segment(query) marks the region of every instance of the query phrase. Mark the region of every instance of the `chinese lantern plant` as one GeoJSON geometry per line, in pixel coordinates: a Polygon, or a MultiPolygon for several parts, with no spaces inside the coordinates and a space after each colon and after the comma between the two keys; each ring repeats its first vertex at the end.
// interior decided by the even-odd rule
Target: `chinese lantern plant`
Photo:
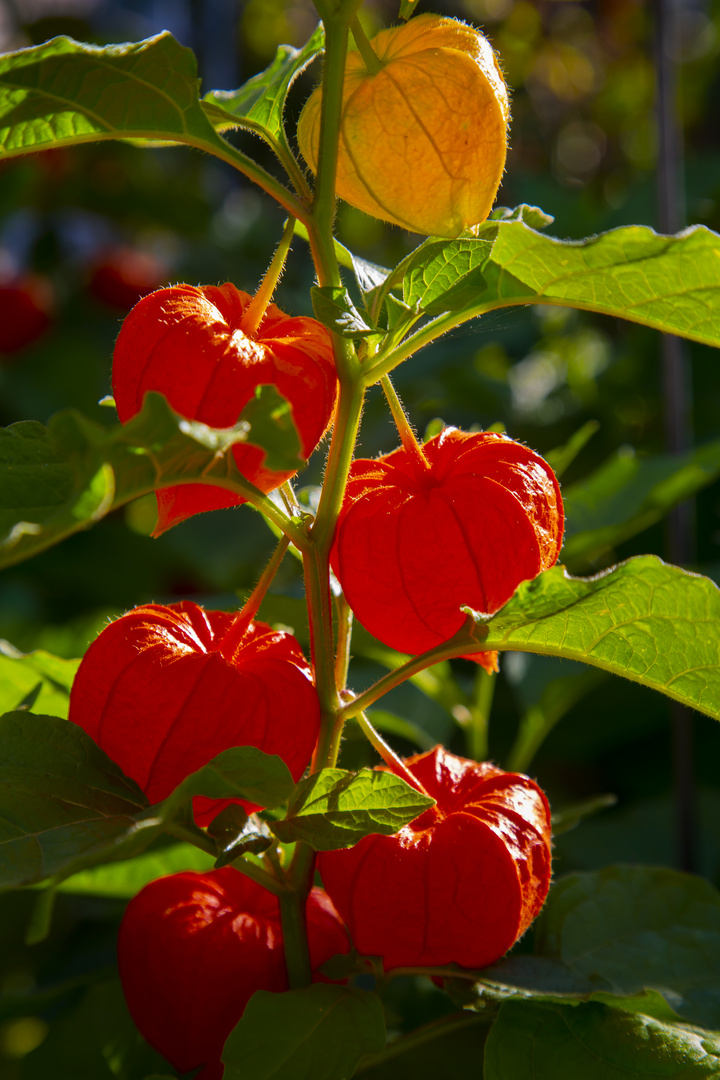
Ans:
{"type": "MultiPolygon", "coordinates": [[[[266,275],[252,296],[233,283],[172,284],[142,297],[121,326],[114,352],[111,384],[120,424],[105,429],[69,410],[47,425],[21,425],[7,432],[8,533],[0,552],[10,564],[93,522],[140,494],[157,494],[159,535],[206,510],[234,507],[239,537],[251,508],[265,516],[279,540],[249,599],[235,613],[210,604],[142,597],[90,644],[71,689],[69,721],[33,713],[34,690],[0,722],[9,764],[2,812],[13,856],[0,882],[78,887],[77,871],[88,871],[97,891],[136,874],[119,938],[119,966],[129,1008],[146,1040],[177,1070],[201,1069],[204,1080],[305,1075],[331,1080],[390,1065],[407,1047],[385,1041],[383,1005],[403,971],[459,981],[482,1018],[475,1073],[502,1080],[530,1075],[528,1065],[496,1066],[530,1039],[503,1035],[517,1021],[543,1047],[547,1008],[569,1009],[613,1044],[617,1015],[645,1018],[643,987],[668,988],[682,1021],[709,1026],[708,1016],[683,1013],[673,966],[648,981],[599,969],[580,917],[571,951],[554,925],[550,805],[535,779],[479,759],[500,652],[512,648],[578,659],[644,683],[720,717],[720,606],[713,583],[645,557],[587,579],[570,578],[558,565],[565,519],[557,476],[540,454],[507,435],[448,427],[419,442],[389,377],[394,368],[445,332],[496,307],[530,303],[568,304],[622,316],[718,345],[717,321],[706,319],[720,239],[701,229],[671,239],[632,229],[569,245],[541,235],[541,211],[491,212],[504,167],[510,103],[500,68],[485,36],[463,22],[425,13],[367,39],[357,18],[361,0],[317,0],[323,25],[303,50],[282,50],[271,67],[240,90],[198,96],[194,59],[169,36],[103,50],[62,39],[5,57],[6,154],[110,137],[189,144],[234,166],[282,207],[288,219],[266,275]],[[393,688],[450,658],[470,658],[484,704],[463,705],[460,688],[445,674],[445,704],[453,717],[471,717],[464,755],[439,746],[403,760],[382,738],[364,711],[393,688]],[[429,236],[392,270],[366,265],[333,241],[336,196],[382,219],[429,236]],[[309,648],[262,613],[289,547],[303,562],[309,648]],[[284,312],[272,300],[296,233],[308,241],[317,281],[309,291],[315,317],[284,312]],[[379,383],[397,430],[386,452],[373,459],[354,456],[367,391],[379,383]],[[322,82],[303,109],[296,140],[313,176],[307,175],[284,127],[283,109],[288,86],[325,45],[322,82]],[[359,693],[350,664],[354,616],[392,654],[390,673],[359,693]],[[343,769],[343,731],[352,719],[384,761],[377,769],[343,769]],[[326,436],[324,476],[314,513],[301,501],[293,481],[326,436]],[[549,894],[543,953],[503,967],[501,958],[529,929],[549,894]],[[261,136],[276,155],[282,180],[223,137],[234,126],[261,136]],[[195,844],[215,867],[163,866],[188,854],[175,840],[195,844]],[[683,613],[702,611],[708,633],[701,639],[683,613]],[[289,427],[299,450],[289,461],[278,452],[289,427]],[[707,276],[707,290],[677,288],[684,276],[707,276]],[[669,633],[650,659],[647,638],[669,633]],[[74,90],[53,98],[58,77],[74,90]],[[374,972],[374,989],[353,979],[374,972]],[[576,952],[590,965],[578,974],[576,952]]],[[[653,1039],[632,1035],[630,1075],[650,1075],[655,1067],[653,1039]]],[[[578,1047],[560,1039],[552,1063],[562,1077],[575,1067],[578,1047]]],[[[443,1023],[407,1032],[408,1050],[450,1030],[443,1023]]],[[[48,927],[48,889],[32,927],[36,941],[48,927]]],[[[675,1032],[677,1061],[696,1060],[675,1032]]],[[[476,1023],[465,1011],[448,1025],[476,1023]]],[[[626,896],[613,910],[636,910],[626,896]]]]}

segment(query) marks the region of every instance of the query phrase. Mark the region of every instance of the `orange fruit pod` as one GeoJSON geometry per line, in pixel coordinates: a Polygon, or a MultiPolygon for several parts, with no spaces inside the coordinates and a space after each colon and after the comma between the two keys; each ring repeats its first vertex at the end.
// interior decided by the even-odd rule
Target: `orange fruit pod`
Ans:
{"type": "MultiPolygon", "coordinates": [[[[309,666],[294,635],[255,621],[247,624],[240,614],[206,610],[190,601],[169,605],[148,604],[134,609],[108,625],[86,651],[76,675],[70,696],[69,719],[80,726],[141,788],[152,804],[165,799],[182,780],[227,748],[249,745],[282,758],[296,781],[308,765],[319,733],[320,707],[309,666]]],[[[258,807],[241,800],[217,800],[200,796],[193,799],[195,821],[205,826],[230,802],[240,802],[249,813],[258,807]]]]}
{"type": "MultiPolygon", "coordinates": [[[[143,1036],[183,1074],[204,1065],[196,1080],[218,1080],[224,1074],[221,1059],[224,1042],[240,1018],[251,996],[258,990],[281,992],[288,988],[278,897],[231,867],[205,873],[185,872],[158,879],[146,886],[128,904],[118,936],[119,971],[130,1013],[143,1036]]],[[[329,898],[320,888],[312,888],[306,906],[309,951],[314,980],[326,981],[316,970],[334,955],[350,951],[347,933],[329,898]]]]}
{"type": "Polygon", "coordinates": [[[491,764],[460,758],[439,747],[404,762],[436,804],[393,836],[369,835],[350,849],[320,852],[318,867],[327,892],[347,926],[356,949],[361,955],[382,957],[385,970],[402,967],[440,967],[455,963],[466,968],[482,968],[500,958],[526,930],[543,905],[551,881],[551,824],[548,800],[535,782],[522,774],[507,773],[491,764]]]}
{"type": "MultiPolygon", "coordinates": [[[[403,653],[418,654],[440,645],[459,630],[464,620],[462,605],[490,615],[508,601],[519,584],[555,564],[563,537],[563,507],[558,483],[550,466],[537,454],[502,434],[466,433],[448,427],[422,446],[425,462],[403,447],[375,460],[358,459],[353,463],[331,555],[331,564],[352,609],[368,631],[385,644],[403,653]]],[[[496,665],[496,653],[484,652],[471,656],[491,671],[496,665]]]]}
{"type": "MultiPolygon", "coordinates": [[[[491,46],[480,31],[458,20],[425,13],[401,26],[384,30],[371,39],[379,70],[371,71],[358,51],[348,53],[344,85],[335,193],[345,201],[375,217],[417,233],[451,238],[484,221],[492,208],[505,166],[509,112],[508,90],[491,46]]],[[[321,88],[317,88],[301,112],[297,134],[300,150],[312,171],[317,172],[320,136],[321,88]]]]}
{"type": "MultiPolygon", "coordinates": [[[[243,318],[253,298],[228,282],[221,286],[196,287],[183,284],[153,292],[141,299],[124,320],[114,351],[112,385],[119,419],[124,424],[140,411],[146,391],[162,392],[173,409],[181,415],[219,428],[232,427],[260,384],[273,384],[291,404],[305,459],[309,457],[329,425],[333,415],[337,393],[337,379],[330,334],[317,320],[304,317],[292,318],[270,303],[257,330],[243,332],[243,318]]],[[[244,498],[216,487],[189,483],[157,491],[158,521],[154,536],[198,512],[243,504],[244,498]]],[[[265,451],[247,442],[233,447],[234,459],[242,475],[265,493],[279,486],[295,472],[274,472],[264,465],[265,451]]]]}

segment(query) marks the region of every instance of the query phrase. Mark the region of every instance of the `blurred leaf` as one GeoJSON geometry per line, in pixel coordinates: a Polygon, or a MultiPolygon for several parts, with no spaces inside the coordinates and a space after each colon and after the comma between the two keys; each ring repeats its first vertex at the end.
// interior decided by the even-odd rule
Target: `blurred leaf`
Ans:
{"type": "Polygon", "coordinates": [[[0,430],[0,566],[12,565],[93,524],[111,510],[139,496],[174,483],[213,481],[241,495],[243,479],[229,450],[237,443],[252,442],[266,450],[268,468],[287,471],[300,467],[299,438],[293,422],[291,407],[272,385],[263,385],[243,410],[235,427],[215,430],[197,421],[185,420],[172,410],[161,393],[147,392],[141,412],[126,424],[106,428],[70,409],[52,416],[47,428],[33,421],[21,422],[0,430]]]}
{"type": "Polygon", "coordinates": [[[205,115],[198,98],[197,63],[191,50],[180,45],[167,31],[145,41],[100,47],[79,43],[67,37],[57,37],[45,43],[0,57],[0,159],[31,151],[109,138],[125,138],[179,142],[210,148],[223,144],[205,115]]]}
{"type": "Polygon", "coordinates": [[[70,690],[80,659],[69,660],[60,658],[42,650],[24,654],[17,651],[8,643],[0,640],[0,713],[14,711],[19,705],[23,697],[39,686],[39,693],[30,708],[42,713],[67,718],[70,690]]]}
{"type": "Polygon", "coordinates": [[[163,1077],[168,1064],[159,1053],[151,1048],[140,1034],[129,1014],[120,982],[117,978],[91,987],[73,1006],[50,1015],[52,1022],[47,1038],[22,1061],[21,1080],[135,1080],[153,1073],[163,1077]]]}
{"type": "Polygon", "coordinates": [[[405,272],[403,300],[410,305],[419,302],[428,314],[454,312],[453,325],[499,307],[518,304],[556,304],[610,314],[709,344],[720,345],[720,325],[715,315],[720,299],[720,236],[702,226],[694,226],[672,237],[662,236],[644,226],[625,226],[582,241],[563,241],[537,233],[521,221],[488,221],[481,227],[480,238],[432,242],[422,247],[405,272]]]}
{"type": "Polygon", "coordinates": [[[550,657],[517,652],[509,655],[504,666],[506,677],[519,701],[522,709],[518,730],[507,760],[507,768],[511,771],[526,771],[539,747],[556,724],[580,701],[606,678],[606,672],[586,665],[550,657]]]}
{"type": "Polygon", "coordinates": [[[407,21],[416,11],[418,3],[418,0],[401,0],[399,13],[399,17],[407,21]]]}
{"type": "Polygon", "coordinates": [[[484,1080],[572,1080],[624,1080],[665,1076],[687,1080],[716,1078],[720,1071],[720,1036],[678,1028],[651,1018],[592,1003],[574,1007],[536,1003],[508,1002],[502,1006],[488,1037],[485,1052],[484,1080]]]}
{"type": "Polygon", "coordinates": [[[366,336],[377,332],[363,318],[354,306],[347,290],[341,287],[325,286],[311,288],[311,296],[314,313],[317,319],[334,332],[348,338],[356,338],[366,336]]]}
{"type": "Polygon", "coordinates": [[[186,779],[161,803],[151,808],[138,786],[121,771],[79,726],[59,718],[18,712],[0,717],[0,888],[15,887],[73,873],[91,866],[128,857],[140,852],[168,826],[196,794],[220,799],[238,797],[270,806],[286,800],[294,785],[286,764],[278,757],[249,746],[228,749],[186,779]]]}
{"type": "Polygon", "coordinates": [[[566,488],[563,493],[566,518],[566,529],[562,558],[574,564],[584,564],[660,520],[671,508],[712,482],[720,475],[720,439],[696,449],[677,455],[660,455],[644,458],[637,456],[629,448],[622,448],[589,477],[566,488]]]}
{"type": "Polygon", "coordinates": [[[554,812],[551,817],[553,838],[575,828],[588,817],[593,816],[605,809],[609,809],[617,804],[618,800],[617,796],[613,794],[605,794],[588,799],[559,811],[554,812]]]}
{"type": "Polygon", "coordinates": [[[356,1066],[364,1055],[382,1050],[385,1043],[385,1026],[381,1001],[375,994],[345,987],[316,984],[305,989],[279,994],[259,991],[251,999],[240,1021],[226,1042],[222,1058],[225,1065],[224,1080],[327,1080],[343,1080],[353,1075],[356,1066]]]}
{"type": "Polygon", "coordinates": [[[599,871],[572,874],[555,883],[536,925],[536,953],[562,963],[575,975],[593,981],[609,993],[628,997],[646,990],[656,990],[683,1020],[706,1027],[720,1028],[720,985],[716,974],[720,968],[720,894],[711,884],[697,877],[665,868],[634,866],[610,866],[599,871]]]}
{"type": "Polygon", "coordinates": [[[592,436],[599,430],[600,426],[599,422],[595,420],[589,420],[576,431],[564,445],[553,449],[544,454],[545,459],[553,469],[559,479],[564,472],[584,447],[592,436]]]}
{"type": "MultiPolygon", "coordinates": [[[[368,710],[367,715],[368,719],[377,730],[387,734],[395,735],[417,745],[423,751],[431,749],[436,745],[437,740],[430,735],[418,724],[385,710],[368,710]]],[[[358,733],[364,738],[366,737],[358,729],[358,733]]]]}
{"type": "Polygon", "coordinates": [[[666,564],[653,555],[633,558],[590,578],[571,578],[560,565],[521,585],[509,602],[491,619],[480,618],[469,636],[484,649],[518,650],[576,659],[650,687],[715,718],[720,718],[720,589],[710,580],[666,564]]]}
{"type": "Polygon", "coordinates": [[[400,778],[387,772],[364,769],[355,774],[339,769],[328,768],[312,775],[298,784],[289,806],[286,820],[272,823],[272,829],[283,842],[303,840],[319,851],[351,847],[365,835],[374,834],[392,835],[435,803],[400,778]]]}
{"type": "Polygon", "coordinates": [[[243,126],[243,120],[248,120],[268,131],[272,138],[284,143],[283,111],[288,91],[294,80],[324,49],[324,27],[320,24],[301,50],[288,45],[280,45],[272,62],[266,70],[254,76],[236,91],[212,90],[204,96],[203,102],[213,104],[227,114],[225,122],[214,114],[210,117],[220,130],[230,126],[243,126]]]}
{"type": "Polygon", "coordinates": [[[130,859],[81,871],[69,877],[57,886],[57,891],[70,893],[131,899],[146,885],[158,878],[183,871],[193,871],[204,872],[212,869],[215,861],[213,856],[188,843],[175,843],[155,851],[147,852],[130,859]]]}

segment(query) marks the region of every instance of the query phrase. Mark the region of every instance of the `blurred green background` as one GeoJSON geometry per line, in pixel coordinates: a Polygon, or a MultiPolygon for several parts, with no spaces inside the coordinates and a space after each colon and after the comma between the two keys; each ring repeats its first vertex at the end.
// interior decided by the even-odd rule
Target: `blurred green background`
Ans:
{"type": "MultiPolygon", "coordinates": [[[[114,414],[97,403],[109,390],[113,343],[124,316],[141,293],[169,282],[214,283],[227,280],[252,293],[280,235],[283,213],[228,166],[181,147],[153,150],[103,143],[16,159],[0,167],[0,284],[32,296],[25,345],[2,336],[21,307],[0,307],[0,421],[45,420],[60,408],[75,407],[108,424],[114,414]]],[[[485,30],[499,54],[513,95],[511,147],[499,205],[536,204],[555,217],[550,234],[577,239],[626,223],[656,225],[657,124],[652,6],[636,0],[465,0],[428,4],[418,7],[468,19],[485,30]]],[[[592,419],[599,428],[562,477],[565,485],[581,482],[618,450],[626,457],[659,454],[664,440],[659,335],[643,328],[584,312],[533,307],[496,312],[453,333],[397,370],[396,385],[420,433],[435,418],[467,428],[497,424],[542,453],[554,450],[592,419]]],[[[624,680],[590,678],[578,665],[517,655],[503,657],[491,718],[490,755],[504,765],[522,714],[541,704],[558,722],[529,767],[559,809],[608,793],[618,804],[557,839],[555,873],[621,861],[675,863],[672,728],[667,700],[624,680]]],[[[232,607],[249,592],[275,541],[258,515],[246,507],[199,516],[153,541],[154,501],[147,498],[109,516],[92,530],[0,575],[0,636],[24,653],[40,647],[65,657],[79,656],[108,616],[145,601],[171,602],[186,597],[209,606],[232,607]]],[[[88,1062],[64,1065],[63,1047],[94,1023],[85,987],[100,979],[109,1009],[123,1009],[103,981],[114,962],[114,932],[124,903],[61,896],[52,940],[27,950],[21,942],[31,905],[23,892],[0,898],[0,1074],[4,1080],[53,1076],[141,1078],[154,1067],[144,1059],[89,1053],[88,1062]],[[66,987],[35,1012],[17,1007],[18,995],[45,987],[66,987]]],[[[233,89],[268,64],[279,43],[303,44],[318,21],[311,0],[6,0],[0,10],[0,51],[22,48],[62,33],[98,44],[143,38],[167,28],[196,52],[203,89],[233,89]]],[[[679,86],[677,105],[685,137],[685,219],[720,231],[720,0],[682,4],[672,45],[679,86]]],[[[712,720],[695,717],[696,869],[719,885],[720,730],[712,720]]],[[[450,706],[408,685],[383,701],[382,708],[420,728],[394,737],[398,750],[414,753],[426,739],[465,753],[462,704],[450,706]]],[[[355,253],[389,267],[420,241],[343,205],[338,212],[338,236],[355,253]]],[[[713,349],[687,345],[692,384],[694,441],[700,445],[720,435],[720,386],[713,349]]],[[[720,581],[720,489],[713,483],[700,494],[693,509],[695,556],[692,568],[720,581]]],[[[298,567],[288,558],[273,588],[265,616],[292,626],[303,639],[302,584],[298,567]]],[[[281,309],[309,314],[312,264],[298,239],[276,298],[281,309]]],[[[667,554],[665,531],[659,524],[572,570],[589,574],[633,553],[667,554]]],[[[372,393],[359,447],[365,456],[392,449],[397,441],[380,393],[372,393]]],[[[397,20],[398,2],[367,1],[361,14],[370,31],[397,20]]],[[[288,105],[289,129],[318,76],[317,66],[296,81],[288,105]]],[[[352,684],[358,690],[383,672],[375,659],[357,657],[352,684]]],[[[472,698],[475,666],[459,660],[451,666],[453,685],[472,698]]],[[[343,763],[373,762],[372,752],[349,731],[343,763]]],[[[259,140],[238,133],[231,138],[275,169],[259,140]]],[[[322,452],[298,482],[310,486],[321,478],[322,452]]]]}

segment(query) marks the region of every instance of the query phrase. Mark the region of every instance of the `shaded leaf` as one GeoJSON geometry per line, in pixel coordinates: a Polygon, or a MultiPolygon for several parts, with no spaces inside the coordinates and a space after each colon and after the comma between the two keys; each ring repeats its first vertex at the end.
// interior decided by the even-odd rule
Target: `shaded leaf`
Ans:
{"type": "Polygon", "coordinates": [[[283,123],[282,119],[285,100],[290,87],[295,79],[324,48],[324,30],[321,23],[301,50],[288,45],[280,45],[272,62],[266,70],[254,76],[236,91],[213,90],[205,95],[203,101],[217,106],[226,116],[225,122],[215,114],[211,116],[220,130],[228,126],[243,126],[243,121],[248,120],[266,130],[272,138],[284,141],[283,123]]]}
{"type": "Polygon", "coordinates": [[[76,659],[69,660],[60,658],[42,650],[37,650],[27,654],[21,653],[8,643],[0,640],[0,713],[14,711],[25,696],[39,688],[37,696],[29,708],[45,714],[67,717],[70,691],[80,660],[76,659]]]}
{"type": "Polygon", "coordinates": [[[435,803],[399,778],[387,772],[364,769],[355,774],[339,769],[325,769],[298,783],[285,820],[272,823],[272,831],[284,842],[303,840],[319,851],[351,847],[365,835],[374,834],[392,835],[435,803]]]}
{"type": "Polygon", "coordinates": [[[668,565],[653,555],[633,558],[590,578],[572,578],[560,565],[521,585],[509,602],[492,618],[481,616],[468,636],[484,649],[519,650],[575,659],[648,686],[716,718],[720,718],[720,589],[709,579],[668,565]]]}
{"type": "Polygon", "coordinates": [[[550,464],[559,479],[567,468],[584,447],[592,436],[599,430],[600,426],[599,422],[595,420],[589,420],[576,431],[565,444],[543,454],[545,460],[550,464]]]}
{"type": "Polygon", "coordinates": [[[675,1080],[698,1080],[717,1077],[720,1071],[720,1037],[710,1033],[693,1031],[662,1023],[658,1020],[592,1003],[575,1007],[548,1004],[509,1002],[502,1006],[488,1037],[485,1052],[485,1080],[576,1080],[622,1080],[666,1077],[675,1080]]]}
{"type": "Polygon", "coordinates": [[[252,442],[266,450],[268,467],[284,471],[298,469],[300,444],[289,404],[272,385],[260,386],[233,428],[215,430],[197,421],[185,420],[171,409],[162,394],[147,392],[141,412],[126,424],[107,428],[70,409],[52,416],[47,428],[33,421],[18,423],[0,431],[0,567],[14,564],[87,527],[117,507],[145,493],[186,481],[215,483],[242,495],[244,481],[229,450],[237,443],[252,442]]]}
{"type": "Polygon", "coordinates": [[[487,221],[481,228],[479,238],[432,242],[421,248],[406,270],[403,299],[410,305],[419,302],[428,314],[454,311],[453,325],[495,308],[517,304],[556,304],[610,314],[712,345],[720,345],[720,325],[715,315],[720,299],[720,237],[703,226],[694,226],[674,236],[663,236],[644,226],[627,226],[580,241],[564,241],[542,235],[520,221],[487,221]]]}
{"type": "Polygon", "coordinates": [[[343,1080],[353,1075],[356,1066],[364,1055],[382,1050],[385,1043],[384,1011],[376,994],[344,987],[316,984],[305,989],[279,994],[259,991],[251,999],[240,1021],[226,1042],[222,1058],[225,1065],[224,1080],[327,1080],[343,1080]]]}
{"type": "Polygon", "coordinates": [[[87,859],[91,862],[111,858],[118,838],[130,839],[138,828],[138,818],[148,807],[147,800],[135,783],[124,775],[79,727],[63,719],[22,712],[0,716],[0,888],[19,886],[52,877],[87,859]]]}
{"type": "Polygon", "coordinates": [[[237,797],[271,806],[286,799],[294,786],[288,768],[280,758],[248,746],[229,749],[184,780],[166,800],[151,808],[142,792],[78,726],[60,718],[17,712],[0,717],[0,888],[14,887],[58,876],[63,877],[95,865],[129,857],[142,851],[186,809],[195,794],[221,799],[237,797]]]}
{"type": "Polygon", "coordinates": [[[265,822],[256,814],[248,815],[239,804],[231,804],[223,809],[213,820],[208,828],[208,833],[215,839],[218,849],[219,855],[215,862],[215,868],[221,868],[247,853],[258,855],[268,850],[276,841],[265,822]]]}
{"type": "Polygon", "coordinates": [[[341,287],[324,286],[311,288],[311,296],[314,313],[317,319],[334,332],[348,338],[357,338],[378,332],[368,324],[354,306],[347,290],[341,287]]]}
{"type": "Polygon", "coordinates": [[[660,455],[644,458],[638,456],[629,448],[622,448],[589,477],[566,488],[563,493],[566,521],[563,559],[575,564],[585,563],[660,520],[671,508],[709,484],[720,475],[720,440],[679,455],[660,455]]]}
{"type": "Polygon", "coordinates": [[[716,975],[720,967],[720,892],[700,878],[665,868],[637,866],[610,866],[598,871],[570,875],[556,882],[536,926],[536,952],[565,965],[576,976],[605,984],[600,988],[621,996],[632,996],[646,990],[656,990],[683,1020],[706,1027],[720,1028],[720,986],[716,975]]]}

